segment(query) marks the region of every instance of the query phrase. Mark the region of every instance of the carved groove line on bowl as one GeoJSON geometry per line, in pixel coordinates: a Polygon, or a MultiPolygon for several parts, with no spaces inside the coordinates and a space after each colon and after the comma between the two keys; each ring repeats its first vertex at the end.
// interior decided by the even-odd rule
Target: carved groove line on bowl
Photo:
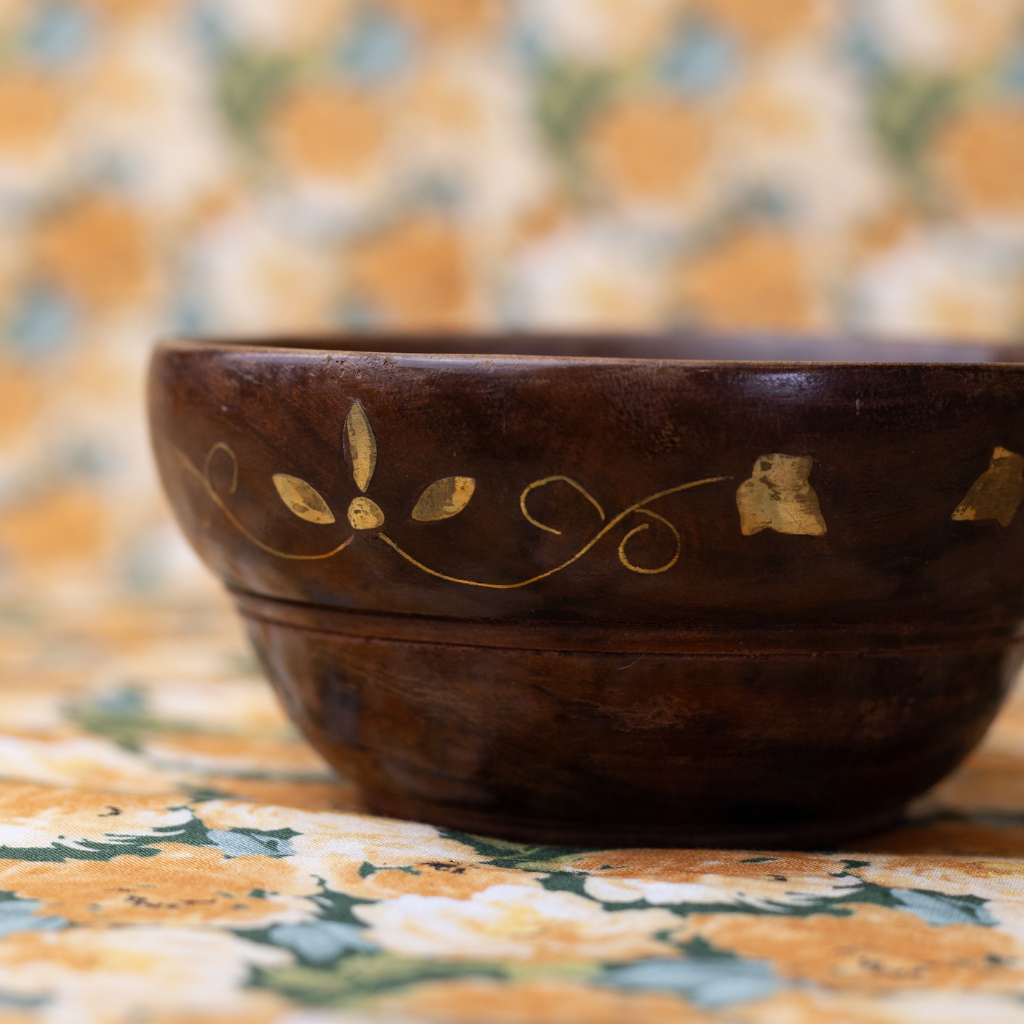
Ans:
{"type": "MultiPolygon", "coordinates": [[[[520,495],[520,512],[537,529],[558,535],[562,532],[535,519],[526,505],[532,491],[560,482],[571,486],[593,506],[603,525],[573,556],[541,574],[513,583],[491,583],[452,576],[426,566],[381,530],[386,520],[382,509],[366,493],[376,468],[378,449],[370,421],[359,400],[354,402],[347,417],[344,431],[355,484],[362,493],[351,500],[346,517],[355,532],[332,550],[316,554],[297,554],[272,548],[245,527],[218,491],[211,474],[213,459],[222,452],[231,460],[230,495],[237,491],[239,464],[234,450],[221,440],[208,450],[201,470],[180,449],[174,449],[184,470],[201,484],[206,494],[238,531],[267,554],[290,560],[314,561],[332,558],[350,545],[361,531],[378,530],[376,537],[421,571],[452,583],[498,590],[521,588],[558,573],[579,560],[626,518],[635,514],[667,527],[676,542],[672,558],[655,568],[635,565],[626,554],[629,541],[651,527],[646,521],[629,530],[616,548],[620,563],[631,572],[648,575],[665,573],[678,563],[682,550],[682,539],[674,523],[646,506],[670,495],[733,478],[726,476],[706,477],[661,490],[631,505],[608,521],[602,505],[581,483],[565,475],[551,475],[530,483],[520,495]]],[[[742,535],[749,536],[766,529],[785,534],[819,536],[828,533],[817,496],[809,481],[814,456],[773,453],[757,457],[751,475],[735,492],[742,535]]],[[[1008,527],[1024,498],[1024,457],[997,445],[986,469],[951,515],[954,521],[996,520],[1008,527]]],[[[422,491],[410,516],[420,522],[440,521],[458,515],[470,502],[476,487],[475,478],[459,475],[436,480],[422,491]]],[[[296,516],[315,525],[332,525],[337,520],[329,505],[313,485],[287,473],[275,473],[272,478],[281,501],[296,516]]]]}

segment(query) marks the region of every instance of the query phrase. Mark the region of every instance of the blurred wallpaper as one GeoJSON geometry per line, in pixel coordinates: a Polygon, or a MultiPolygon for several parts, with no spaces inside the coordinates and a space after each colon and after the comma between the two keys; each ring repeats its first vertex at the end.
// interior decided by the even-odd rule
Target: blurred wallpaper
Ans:
{"type": "Polygon", "coordinates": [[[209,585],[170,522],[150,467],[141,381],[152,340],[169,332],[446,327],[659,328],[846,330],[896,336],[952,335],[983,341],[1018,336],[1024,323],[1024,0],[0,0],[0,606],[198,593],[209,585]]]}

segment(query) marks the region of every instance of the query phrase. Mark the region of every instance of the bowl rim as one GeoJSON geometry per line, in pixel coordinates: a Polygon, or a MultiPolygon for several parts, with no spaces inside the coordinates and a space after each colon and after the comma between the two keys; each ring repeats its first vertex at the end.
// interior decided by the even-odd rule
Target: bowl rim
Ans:
{"type": "Polygon", "coordinates": [[[158,339],[154,352],[174,350],[273,355],[361,357],[443,364],[466,361],[550,365],[554,363],[742,367],[883,367],[934,366],[1024,369],[1024,340],[1003,342],[949,339],[767,331],[754,332],[497,330],[493,331],[394,331],[367,332],[315,331],[272,334],[175,334],[158,339]],[[701,354],[663,354],[675,348],[686,351],[687,346],[701,354]]]}

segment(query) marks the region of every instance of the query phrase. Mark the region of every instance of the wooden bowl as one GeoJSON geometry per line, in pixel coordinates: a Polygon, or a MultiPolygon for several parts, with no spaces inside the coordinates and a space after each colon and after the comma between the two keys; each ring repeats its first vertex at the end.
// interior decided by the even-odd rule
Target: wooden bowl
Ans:
{"type": "Polygon", "coordinates": [[[586,845],[833,845],[895,822],[907,801],[949,772],[979,740],[998,708],[1020,658],[1017,638],[1024,608],[1024,369],[1015,353],[976,348],[682,338],[420,336],[162,344],[153,358],[150,392],[152,431],[161,476],[182,528],[203,560],[233,591],[260,659],[290,715],[326,759],[357,781],[371,810],[514,839],[586,845]]]}

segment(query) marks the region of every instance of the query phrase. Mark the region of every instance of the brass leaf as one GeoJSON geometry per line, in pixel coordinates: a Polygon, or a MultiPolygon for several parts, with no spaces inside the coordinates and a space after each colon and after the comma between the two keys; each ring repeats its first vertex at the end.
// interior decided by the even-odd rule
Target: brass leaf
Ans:
{"type": "Polygon", "coordinates": [[[808,479],[814,462],[811,455],[797,456],[775,453],[762,456],[755,462],[751,477],[740,486],[736,495],[742,534],[748,536],[767,529],[786,534],[820,536],[826,533],[826,525],[821,513],[817,496],[808,479]]]}
{"type": "Polygon", "coordinates": [[[346,422],[346,427],[354,481],[361,491],[366,492],[374,473],[377,457],[377,448],[375,438],[368,418],[360,402],[356,401],[349,412],[346,422]]]}
{"type": "Polygon", "coordinates": [[[280,473],[273,476],[275,486],[284,504],[297,516],[309,522],[324,525],[333,524],[336,520],[329,507],[317,490],[304,480],[287,474],[280,473]]]}
{"type": "Polygon", "coordinates": [[[997,445],[991,455],[989,468],[977,479],[952,515],[952,520],[967,521],[995,519],[1005,528],[1010,525],[1024,497],[1024,457],[997,445]]]}
{"type": "Polygon", "coordinates": [[[469,502],[475,490],[475,479],[468,477],[456,476],[437,480],[428,486],[420,496],[412,512],[413,519],[423,522],[429,522],[441,520],[454,516],[463,510],[469,502]]]}

